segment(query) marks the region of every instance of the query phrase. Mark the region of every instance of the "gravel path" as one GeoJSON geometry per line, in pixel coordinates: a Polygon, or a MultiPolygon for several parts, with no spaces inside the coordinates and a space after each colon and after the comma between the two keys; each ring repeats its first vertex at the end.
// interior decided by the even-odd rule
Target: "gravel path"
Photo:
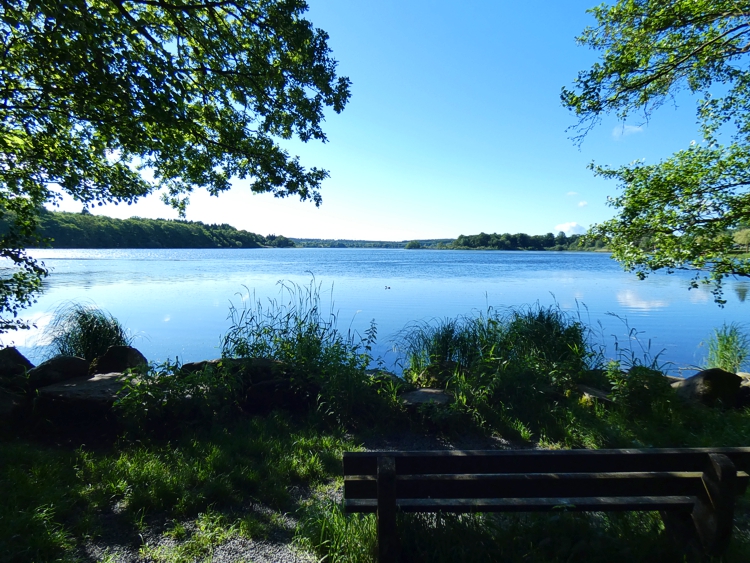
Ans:
{"type": "MultiPolygon", "coordinates": [[[[216,546],[211,554],[200,558],[186,559],[185,561],[209,561],[213,563],[311,563],[319,561],[314,554],[303,551],[292,543],[297,522],[291,515],[280,513],[262,505],[254,504],[247,507],[248,511],[256,512],[265,522],[272,518],[274,523],[265,539],[257,540],[235,537],[216,546]]],[[[103,515],[101,519],[103,534],[87,543],[78,554],[83,561],[117,563],[152,563],[154,559],[140,554],[142,545],[150,550],[174,548],[179,542],[162,534],[172,522],[154,521],[148,523],[140,534],[132,533],[132,527],[121,521],[116,508],[111,514],[103,515]]],[[[361,442],[365,450],[431,450],[454,449],[502,449],[519,446],[497,438],[474,436],[447,438],[423,433],[402,432],[392,435],[366,437],[361,442]]],[[[292,495],[300,502],[309,497],[309,491],[295,490],[292,495]]],[[[192,519],[181,523],[189,533],[196,529],[192,519]]],[[[340,499],[342,491],[329,491],[331,497],[340,499]]]]}
{"type": "MultiPolygon", "coordinates": [[[[185,561],[209,561],[214,563],[312,563],[319,560],[311,553],[306,552],[293,545],[294,532],[297,522],[291,515],[276,512],[265,506],[253,504],[247,510],[267,519],[273,517],[274,524],[269,531],[267,539],[255,540],[239,537],[234,537],[214,547],[212,553],[196,558],[188,557],[185,561]]],[[[163,549],[167,552],[178,545],[178,541],[165,536],[163,532],[166,528],[163,522],[152,522],[139,534],[129,534],[117,520],[116,515],[109,515],[104,517],[105,534],[87,543],[78,555],[85,561],[116,563],[150,563],[158,560],[140,554],[143,546],[149,551],[163,549]]],[[[196,530],[195,521],[187,520],[181,523],[189,535],[196,530]]]]}

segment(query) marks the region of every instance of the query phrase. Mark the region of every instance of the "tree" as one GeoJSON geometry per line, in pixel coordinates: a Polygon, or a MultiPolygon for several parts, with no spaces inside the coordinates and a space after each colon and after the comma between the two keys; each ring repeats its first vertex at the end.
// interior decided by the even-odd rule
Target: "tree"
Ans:
{"type": "Polygon", "coordinates": [[[736,231],[733,235],[733,239],[735,243],[743,246],[745,252],[750,252],[750,228],[747,229],[743,229],[736,231]]]}
{"type": "Polygon", "coordinates": [[[750,218],[750,79],[747,55],[750,50],[750,2],[743,0],[619,0],[613,5],[602,5],[590,10],[598,25],[585,29],[577,42],[602,52],[600,61],[579,74],[572,89],[563,88],[561,100],[579,119],[573,138],[579,143],[604,114],[615,113],[623,122],[635,112],[647,120],[653,111],[682,91],[697,98],[697,115],[702,141],[693,142],[658,164],[648,165],[638,161],[615,169],[591,164],[595,174],[620,182],[622,194],[608,200],[618,216],[591,228],[587,240],[603,238],[619,262],[642,278],[654,270],[692,269],[695,273],[690,286],[695,287],[699,281],[711,284],[716,300],[721,304],[721,280],[730,275],[750,276],[750,260],[733,254],[731,230],[750,218]],[[650,237],[650,246],[637,244],[644,237],[650,237]]]}
{"type": "Polygon", "coordinates": [[[328,36],[302,17],[308,6],[301,0],[20,0],[0,0],[0,94],[0,255],[15,266],[0,272],[0,331],[27,326],[16,317],[22,308],[32,302],[46,270],[23,250],[31,244],[39,244],[36,228],[40,208],[66,192],[87,206],[109,202],[132,202],[156,190],[163,190],[165,201],[184,213],[189,193],[200,186],[215,196],[230,188],[231,178],[250,179],[252,192],[270,192],[279,197],[294,195],[320,205],[319,187],[328,172],[315,168],[306,169],[277,143],[277,139],[326,140],[321,124],[327,106],[340,113],[349,98],[349,80],[336,75],[336,65],[327,46],[328,36]]]}
{"type": "Polygon", "coordinates": [[[405,249],[421,249],[422,247],[421,243],[420,242],[416,240],[411,240],[413,241],[409,241],[405,246],[405,249]]]}

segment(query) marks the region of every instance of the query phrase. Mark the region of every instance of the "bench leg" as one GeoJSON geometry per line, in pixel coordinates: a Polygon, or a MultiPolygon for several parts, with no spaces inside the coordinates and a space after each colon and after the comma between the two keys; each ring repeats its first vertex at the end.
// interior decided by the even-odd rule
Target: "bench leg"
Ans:
{"type": "Polygon", "coordinates": [[[737,471],[731,460],[727,456],[720,454],[709,454],[709,463],[703,474],[703,478],[706,494],[698,500],[692,514],[692,519],[704,550],[708,555],[719,556],[726,548],[731,537],[733,524],[734,505],[737,471]]]}
{"type": "Polygon", "coordinates": [[[390,563],[397,560],[399,548],[396,524],[396,494],[395,461],[394,457],[383,456],[378,458],[377,479],[377,523],[378,563],[390,563]]]}

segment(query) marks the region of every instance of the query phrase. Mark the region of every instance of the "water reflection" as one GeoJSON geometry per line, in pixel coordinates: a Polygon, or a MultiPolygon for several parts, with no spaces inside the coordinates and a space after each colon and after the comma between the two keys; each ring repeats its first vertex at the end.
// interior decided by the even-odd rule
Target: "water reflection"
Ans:
{"type": "Polygon", "coordinates": [[[624,307],[631,309],[642,311],[651,311],[665,308],[669,306],[669,302],[662,299],[647,299],[640,296],[634,291],[629,289],[626,289],[618,292],[616,297],[618,302],[624,307]]]}
{"type": "Polygon", "coordinates": [[[750,284],[743,282],[737,282],[734,287],[736,294],[740,302],[745,302],[748,292],[750,288],[750,284]]]}

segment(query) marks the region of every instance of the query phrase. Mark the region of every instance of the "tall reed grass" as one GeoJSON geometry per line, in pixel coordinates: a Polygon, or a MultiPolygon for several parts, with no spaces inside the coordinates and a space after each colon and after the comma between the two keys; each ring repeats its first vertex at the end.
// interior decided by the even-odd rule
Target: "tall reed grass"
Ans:
{"type": "Polygon", "coordinates": [[[248,293],[239,306],[231,305],[229,316],[231,326],[222,339],[222,356],[229,358],[269,358],[281,362],[288,367],[290,382],[302,389],[313,390],[318,394],[315,398],[319,412],[339,422],[361,420],[375,413],[381,405],[373,385],[373,380],[366,374],[366,370],[373,360],[372,349],[377,337],[377,330],[373,321],[363,335],[349,330],[345,333],[338,329],[338,317],[332,301],[325,309],[321,296],[321,286],[313,277],[307,286],[286,282],[279,282],[279,299],[271,299],[265,304],[248,293]]]}
{"type": "Polygon", "coordinates": [[[58,355],[78,356],[90,361],[104,354],[110,346],[123,345],[131,345],[133,338],[117,319],[107,312],[94,306],[77,303],[68,303],[59,308],[55,312],[52,320],[46,330],[46,334],[50,340],[50,347],[53,355],[58,355]]]}
{"type": "Polygon", "coordinates": [[[713,334],[708,341],[708,355],[705,364],[707,368],[720,368],[727,371],[736,373],[748,365],[748,358],[750,358],[750,337],[737,322],[729,324],[723,324],[721,328],[715,329],[713,334]]]}

